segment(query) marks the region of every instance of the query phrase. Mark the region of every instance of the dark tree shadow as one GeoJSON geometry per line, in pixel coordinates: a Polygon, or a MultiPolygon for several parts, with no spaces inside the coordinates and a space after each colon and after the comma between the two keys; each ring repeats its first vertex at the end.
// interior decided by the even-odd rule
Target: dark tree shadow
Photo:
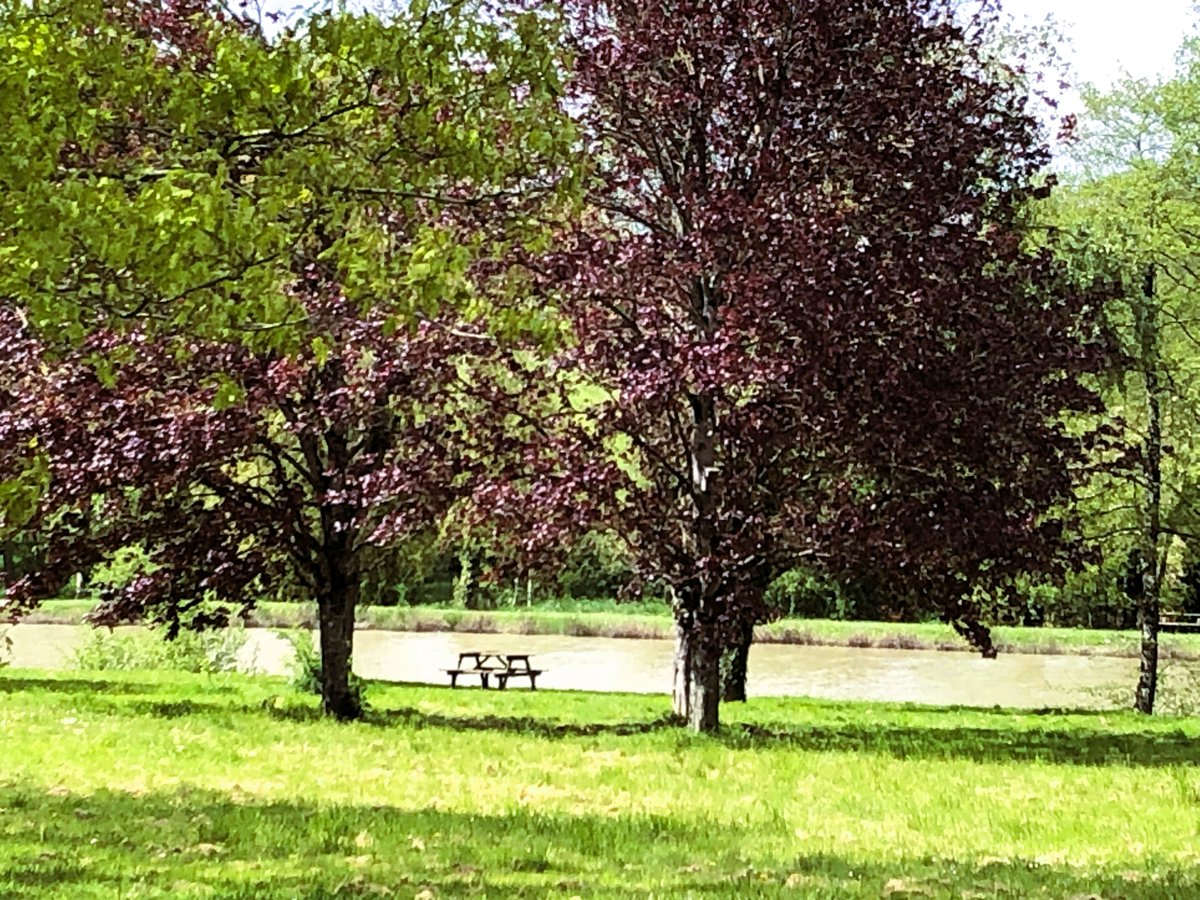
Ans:
{"type": "Polygon", "coordinates": [[[976,761],[1042,761],[1054,763],[1093,766],[1114,765],[1153,767],[1196,764],[1200,757],[1195,736],[1180,730],[1170,731],[1118,732],[1077,727],[1058,729],[1030,729],[971,727],[923,727],[886,723],[798,727],[794,726],[745,724],[724,729],[720,739],[732,747],[761,750],[784,745],[808,750],[883,754],[902,759],[968,759],[976,761]]]}
{"type": "MultiPolygon", "coordinates": [[[[1049,727],[1033,729],[1013,726],[1020,714],[997,714],[995,727],[960,726],[954,710],[922,709],[920,725],[868,720],[831,726],[784,723],[727,724],[714,738],[690,737],[672,713],[642,720],[592,723],[566,723],[536,716],[489,715],[456,715],[402,707],[370,710],[359,724],[375,728],[413,728],[520,735],[553,741],[598,736],[624,737],[676,730],[684,739],[716,740],[735,750],[759,751],[781,749],[879,754],[901,759],[964,759],[989,762],[1040,761],[1070,765],[1156,767],[1196,764],[1200,759],[1196,738],[1183,730],[1116,731],[1073,723],[1068,727],[1055,727],[1053,716],[1040,717],[1049,727]]],[[[195,715],[227,715],[235,709],[223,703],[186,700],[165,702],[134,701],[120,704],[130,712],[163,718],[177,718],[195,715]]],[[[268,703],[238,708],[238,712],[294,722],[315,722],[323,718],[316,703],[268,703]]]]}
{"type": "MultiPolygon", "coordinates": [[[[1196,737],[1182,727],[1166,727],[1161,721],[1119,730],[1098,724],[1101,715],[1071,712],[1071,723],[1059,722],[1060,711],[969,710],[953,707],[896,707],[894,712],[874,718],[864,713],[853,720],[824,725],[817,716],[812,722],[766,721],[727,724],[715,738],[691,738],[669,713],[642,719],[595,723],[563,722],[537,715],[443,713],[407,707],[371,709],[361,724],[375,728],[423,728],[519,735],[551,740],[601,736],[624,737],[679,730],[681,739],[716,740],[732,749],[760,751],[778,748],[879,754],[901,759],[967,759],[977,761],[1042,761],[1072,765],[1154,767],[1196,764],[1200,759],[1196,737]]],[[[83,695],[95,708],[161,718],[262,716],[286,721],[315,721],[323,718],[315,699],[296,695],[276,697],[255,705],[238,705],[221,696],[236,692],[237,687],[218,684],[206,685],[203,691],[213,699],[156,699],[153,694],[163,688],[153,681],[111,680],[101,676],[76,679],[0,678],[0,693],[35,691],[83,695]]],[[[831,719],[839,706],[830,702],[831,719]]]]}
{"type": "MultiPolygon", "coordinates": [[[[143,681],[126,678],[118,679],[99,674],[90,674],[86,677],[74,678],[46,678],[5,675],[0,669],[0,694],[12,694],[41,692],[59,694],[77,694],[89,696],[99,693],[106,695],[144,695],[158,693],[163,690],[163,684],[153,681],[143,681]]],[[[209,684],[204,688],[207,693],[218,694],[231,694],[239,689],[231,685],[209,684]]]]}

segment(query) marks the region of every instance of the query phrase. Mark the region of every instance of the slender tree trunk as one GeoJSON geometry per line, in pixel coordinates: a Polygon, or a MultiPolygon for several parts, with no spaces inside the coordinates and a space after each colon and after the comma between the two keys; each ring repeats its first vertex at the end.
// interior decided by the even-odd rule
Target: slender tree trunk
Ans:
{"type": "Polygon", "coordinates": [[[331,560],[332,576],[329,581],[329,588],[318,597],[319,638],[321,655],[321,683],[323,712],[341,721],[349,721],[362,717],[361,699],[351,687],[352,659],[355,615],[359,591],[357,578],[349,576],[344,567],[331,560]]]}
{"type": "Polygon", "coordinates": [[[727,668],[724,673],[722,692],[722,700],[726,702],[745,702],[747,698],[746,686],[748,670],[748,660],[754,632],[753,623],[748,621],[741,623],[736,642],[731,649],[727,651],[727,668]]]}
{"type": "Polygon", "coordinates": [[[1158,671],[1158,643],[1161,585],[1159,558],[1162,482],[1161,470],[1162,442],[1159,325],[1156,291],[1156,268],[1152,263],[1146,270],[1143,288],[1143,303],[1139,306],[1137,319],[1148,413],[1147,432],[1144,448],[1144,518],[1141,545],[1141,574],[1142,580],[1138,610],[1138,625],[1140,633],[1139,674],[1134,706],[1141,713],[1152,714],[1155,701],[1158,671]]]}

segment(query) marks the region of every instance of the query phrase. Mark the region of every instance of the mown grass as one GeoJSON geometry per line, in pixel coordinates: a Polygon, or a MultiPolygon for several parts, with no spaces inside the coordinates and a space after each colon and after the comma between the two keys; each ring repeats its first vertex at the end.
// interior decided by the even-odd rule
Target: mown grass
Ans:
{"type": "MultiPolygon", "coordinates": [[[[620,604],[597,602],[590,607],[582,602],[574,609],[531,608],[476,611],[439,607],[365,607],[359,613],[358,628],[401,631],[543,634],[624,638],[673,638],[673,623],[666,608],[654,613],[652,604],[641,604],[627,611],[620,604]]],[[[784,619],[757,630],[758,641],[790,644],[957,651],[971,651],[963,639],[944,623],[902,623],[793,619],[784,619]]],[[[1137,632],[1063,628],[1001,627],[994,628],[994,637],[1002,652],[1014,653],[1137,656],[1140,638],[1137,632]]],[[[312,604],[264,602],[253,611],[250,625],[280,628],[314,627],[316,616],[312,604]]],[[[81,621],[94,605],[88,600],[59,600],[47,602],[24,620],[29,622],[73,624],[81,621]]],[[[1161,654],[1166,659],[1200,660],[1200,633],[1161,635],[1161,654]]]]}
{"type": "Polygon", "coordinates": [[[717,737],[690,736],[667,722],[665,697],[373,686],[371,719],[348,727],[321,721],[311,704],[275,679],[140,673],[97,675],[9,671],[0,676],[0,896],[9,897],[716,897],[1192,897],[1200,895],[1200,774],[1194,765],[1200,720],[1136,718],[1133,714],[1045,714],[767,699],[725,709],[730,725],[717,737]]]}

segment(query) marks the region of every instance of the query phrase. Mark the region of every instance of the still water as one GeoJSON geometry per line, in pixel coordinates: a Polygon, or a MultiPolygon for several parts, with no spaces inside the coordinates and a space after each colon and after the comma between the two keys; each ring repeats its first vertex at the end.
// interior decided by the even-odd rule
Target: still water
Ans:
{"type": "MultiPolygon", "coordinates": [[[[800,696],[857,700],[907,701],[942,705],[1104,708],[1125,705],[1136,676],[1136,660],[1104,657],[1009,654],[987,661],[971,653],[760,644],[751,648],[749,690],[752,695],[800,696]]],[[[464,651],[531,653],[534,667],[545,670],[538,686],[553,689],[668,693],[671,685],[672,644],[668,641],[559,636],[357,631],[354,669],[366,678],[444,684],[448,680],[443,671],[464,651]]],[[[84,639],[87,629],[81,626],[24,624],[11,629],[14,667],[68,668],[72,650],[84,639]]],[[[291,655],[290,646],[269,629],[250,629],[244,658],[247,665],[267,674],[285,674],[291,655]]]]}

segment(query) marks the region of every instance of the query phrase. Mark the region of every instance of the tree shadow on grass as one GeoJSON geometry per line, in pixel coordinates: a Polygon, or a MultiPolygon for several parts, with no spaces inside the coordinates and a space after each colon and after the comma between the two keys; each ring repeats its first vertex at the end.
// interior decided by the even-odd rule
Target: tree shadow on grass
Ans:
{"type": "Polygon", "coordinates": [[[1197,738],[1184,731],[1115,731],[1077,726],[1042,729],[902,725],[884,722],[876,724],[865,722],[852,724],[802,726],[745,724],[727,727],[719,738],[732,748],[757,750],[786,746],[805,750],[885,754],[900,759],[966,759],[984,762],[1034,761],[1087,766],[1117,765],[1143,767],[1194,765],[1197,761],[1197,738]]]}
{"type": "MultiPolygon", "coordinates": [[[[42,692],[60,694],[74,694],[88,696],[99,694],[110,695],[147,695],[162,691],[165,687],[157,681],[107,677],[102,674],[89,674],[85,677],[73,678],[53,678],[0,675],[0,694],[17,694],[42,692]]],[[[210,684],[205,686],[206,692],[217,694],[230,694],[238,689],[230,685],[210,684]]]]}
{"type": "Polygon", "coordinates": [[[1133,879],[1110,872],[1090,876],[1079,868],[1042,865],[1028,860],[919,859],[892,861],[855,859],[825,852],[806,854],[802,845],[783,855],[760,848],[783,823],[755,828],[705,822],[692,824],[661,816],[551,812],[519,808],[500,815],[429,809],[266,800],[196,789],[140,795],[107,791],[77,796],[48,793],[38,786],[0,787],[0,896],[18,898],[131,895],[169,897],[206,893],[224,898],[309,898],[415,895],[428,888],[437,896],[470,897],[701,895],[730,897],[961,896],[1065,896],[1094,894],[1132,898],[1196,896],[1198,874],[1170,865],[1128,860],[1133,879]]]}
{"type": "MultiPolygon", "coordinates": [[[[407,707],[371,709],[363,723],[376,728],[425,728],[518,735],[551,741],[602,736],[625,737],[665,732],[677,733],[681,740],[716,740],[735,750],[792,749],[879,754],[900,759],[965,759],[988,762],[1037,761],[1076,765],[1153,767],[1196,764],[1197,737],[1181,727],[1169,729],[1154,723],[1143,729],[1121,723],[1112,728],[1100,724],[1099,717],[1071,713],[1071,722],[1060,721],[1053,711],[1030,712],[897,707],[894,715],[859,715],[847,722],[830,703],[828,724],[822,723],[820,712],[801,723],[786,720],[727,724],[716,738],[691,738],[670,714],[615,722],[564,722],[542,715],[448,713],[407,707]]],[[[259,704],[238,704],[219,696],[212,699],[156,699],[152,694],[163,687],[152,681],[111,680],[101,677],[73,679],[0,678],[0,693],[47,691],[66,694],[77,693],[113,711],[169,719],[206,716],[263,716],[291,722],[311,722],[323,719],[315,698],[274,697],[259,704]]],[[[229,685],[205,685],[205,694],[223,695],[237,690],[229,685]]]]}
{"type": "MultiPolygon", "coordinates": [[[[967,759],[979,761],[1040,761],[1078,765],[1120,765],[1151,767],[1195,764],[1197,760],[1197,737],[1182,730],[1113,731],[1099,727],[1084,727],[1075,722],[1059,728],[1050,717],[1047,728],[1018,728],[1019,713],[996,716],[996,727],[961,726],[954,710],[924,709],[920,713],[927,726],[880,721],[864,716],[860,721],[835,725],[779,723],[753,724],[727,724],[714,739],[733,749],[764,750],[783,748],[822,752],[874,753],[902,759],[967,759]]],[[[561,723],[532,717],[451,715],[401,708],[370,713],[370,722],[386,726],[445,728],[460,731],[483,731],[522,734],[551,739],[601,735],[627,736],[664,731],[683,731],[677,719],[669,714],[643,721],[587,724],[561,723]]]]}
{"type": "MultiPolygon", "coordinates": [[[[602,736],[625,737],[658,733],[677,733],[682,740],[715,740],[734,750],[765,751],[776,749],[879,754],[899,759],[930,760],[963,759],[984,762],[1038,761],[1070,765],[1156,767],[1197,764],[1197,738],[1183,730],[1116,731],[1080,725],[1077,721],[1061,727],[1048,718],[1046,728],[1023,728],[1005,721],[1013,717],[997,716],[996,727],[958,724],[953,710],[922,710],[921,717],[928,725],[898,723],[871,719],[833,725],[778,723],[728,723],[715,738],[692,738],[673,715],[619,722],[578,723],[533,716],[448,714],[403,707],[370,710],[359,724],[377,728],[426,728],[514,735],[547,740],[559,740],[602,736]]],[[[144,700],[120,703],[122,708],[134,714],[165,718],[232,714],[263,715],[286,722],[318,722],[324,718],[316,703],[267,702],[257,706],[231,707],[227,703],[186,700],[157,702],[144,700]]]]}

